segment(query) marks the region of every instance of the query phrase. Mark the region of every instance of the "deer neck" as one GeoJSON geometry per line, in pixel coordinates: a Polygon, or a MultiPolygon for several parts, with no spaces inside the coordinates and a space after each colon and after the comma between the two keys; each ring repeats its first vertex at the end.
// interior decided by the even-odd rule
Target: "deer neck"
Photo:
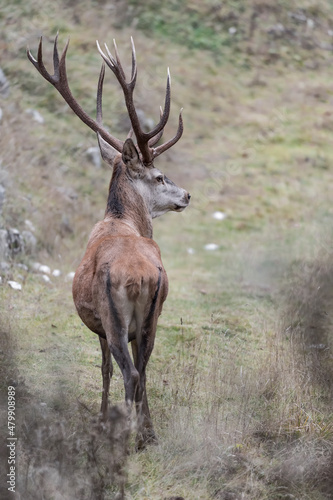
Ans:
{"type": "Polygon", "coordinates": [[[134,184],[129,177],[121,163],[119,163],[114,166],[112,177],[110,182],[108,199],[105,213],[105,217],[112,219],[113,222],[117,221],[123,225],[133,229],[135,233],[143,237],[152,238],[153,234],[152,225],[152,219],[145,201],[141,194],[136,190],[134,184]]]}

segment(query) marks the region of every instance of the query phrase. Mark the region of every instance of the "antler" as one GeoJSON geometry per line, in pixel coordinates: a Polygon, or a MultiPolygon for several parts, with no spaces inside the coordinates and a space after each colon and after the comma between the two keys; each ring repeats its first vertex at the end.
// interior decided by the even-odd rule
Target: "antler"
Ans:
{"type": "MultiPolygon", "coordinates": [[[[106,44],[105,45],[107,56],[101,49],[97,40],[97,47],[103,59],[115,75],[123,90],[126,105],[132,126],[128,138],[132,135],[134,131],[143,162],[146,166],[150,166],[156,157],[174,145],[182,137],[183,129],[182,110],[180,111],[178,129],[176,135],[165,143],[155,148],[154,147],[160,139],[169,117],[170,109],[170,74],[168,70],[164,110],[160,109],[160,121],[150,132],[145,133],[141,128],[133,100],[133,95],[137,74],[137,68],[134,42],[131,36],[132,52],[132,65],[131,80],[127,83],[123,68],[121,64],[116,44],[114,40],[115,59],[111,54],[106,44]]],[[[55,87],[77,116],[112,147],[121,153],[124,142],[112,136],[102,125],[102,94],[105,69],[104,63],[100,73],[97,94],[97,116],[96,121],[87,114],[73,96],[68,84],[66,68],[66,56],[69,44],[68,40],[59,60],[57,44],[58,37],[57,33],[54,44],[53,56],[54,74],[49,74],[43,63],[42,46],[42,36],[40,40],[36,60],[28,49],[27,56],[31,62],[43,77],[55,87]]]]}
{"type": "MultiPolygon", "coordinates": [[[[94,131],[99,134],[105,141],[119,152],[122,152],[123,145],[122,141],[112,136],[106,129],[102,127],[101,118],[97,117],[100,122],[93,120],[82,108],[74,98],[69,87],[68,82],[66,68],[66,55],[70,41],[68,40],[59,61],[58,47],[57,49],[58,33],[57,33],[54,44],[53,58],[54,70],[54,74],[52,75],[47,71],[43,63],[42,46],[42,36],[40,39],[38,50],[37,60],[32,56],[31,52],[27,49],[27,55],[29,59],[43,77],[53,85],[58,91],[77,116],[94,131]]],[[[100,104],[100,116],[101,112],[102,89],[104,73],[104,66],[103,64],[99,83],[97,100],[100,104]]]]}
{"type": "Polygon", "coordinates": [[[180,138],[183,132],[183,124],[181,112],[180,111],[178,129],[176,134],[172,139],[156,148],[152,147],[159,141],[163,133],[164,128],[168,120],[170,111],[170,74],[168,70],[164,110],[161,109],[160,122],[149,132],[145,134],[141,128],[133,100],[133,93],[136,81],[137,73],[137,69],[135,48],[132,36],[131,38],[132,50],[132,63],[131,80],[127,82],[123,68],[121,64],[115,39],[113,40],[115,52],[115,59],[111,54],[106,44],[104,43],[107,55],[102,51],[97,40],[97,47],[103,59],[115,75],[123,90],[126,105],[134,132],[136,137],[138,146],[142,156],[143,163],[148,166],[153,162],[154,158],[174,145],[180,138]]]}

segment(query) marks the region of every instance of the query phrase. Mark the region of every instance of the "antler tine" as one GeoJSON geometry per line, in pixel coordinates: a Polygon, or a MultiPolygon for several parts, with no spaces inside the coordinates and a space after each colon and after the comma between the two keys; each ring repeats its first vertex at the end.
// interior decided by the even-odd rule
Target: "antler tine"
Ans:
{"type": "MultiPolygon", "coordinates": [[[[54,45],[53,56],[54,74],[55,76],[59,77],[59,57],[57,45],[59,32],[57,32],[55,39],[54,45]]],[[[66,53],[67,51],[68,46],[69,42],[69,38],[66,45],[66,53]]]]}
{"type": "Polygon", "coordinates": [[[27,47],[27,56],[30,61],[35,67],[42,76],[48,81],[54,85],[55,81],[54,75],[50,75],[46,69],[43,62],[42,53],[42,35],[39,42],[37,56],[37,60],[34,58],[30,50],[27,47]]]}
{"type": "Polygon", "coordinates": [[[159,122],[150,132],[145,134],[146,138],[149,140],[153,138],[162,131],[163,133],[163,130],[168,120],[170,112],[171,96],[171,78],[169,68],[168,69],[168,73],[166,89],[165,101],[163,114],[162,114],[159,122]]]}
{"type": "Polygon", "coordinates": [[[183,133],[183,123],[182,114],[183,108],[182,108],[179,115],[179,120],[178,129],[176,135],[170,140],[154,149],[153,150],[153,156],[154,158],[158,156],[165,151],[173,146],[181,137],[183,133]]]}
{"type": "Polygon", "coordinates": [[[107,52],[109,58],[112,64],[112,65],[116,67],[117,66],[117,62],[112,55],[106,43],[104,43],[105,48],[107,52]]]}
{"type": "Polygon", "coordinates": [[[101,127],[102,123],[102,97],[103,85],[105,73],[105,65],[103,62],[101,69],[98,83],[97,96],[97,105],[96,120],[97,122],[101,127]]]}
{"type": "MultiPolygon", "coordinates": [[[[123,79],[126,80],[125,74],[120,60],[118,51],[115,39],[113,39],[114,46],[116,59],[117,64],[119,68],[119,70],[123,79]]],[[[109,52],[107,48],[108,53],[109,55],[109,52]]],[[[107,47],[105,43],[106,49],[107,47]]]]}
{"type": "Polygon", "coordinates": [[[117,65],[118,67],[117,62],[113,57],[106,44],[107,43],[104,44],[107,52],[107,55],[104,53],[99,44],[98,40],[96,40],[97,47],[100,54],[105,62],[116,75],[117,65]]]}
{"type": "Polygon", "coordinates": [[[136,79],[137,75],[137,71],[136,54],[135,47],[133,39],[131,35],[132,56],[132,67],[131,80],[130,84],[134,86],[135,84],[136,79]]]}

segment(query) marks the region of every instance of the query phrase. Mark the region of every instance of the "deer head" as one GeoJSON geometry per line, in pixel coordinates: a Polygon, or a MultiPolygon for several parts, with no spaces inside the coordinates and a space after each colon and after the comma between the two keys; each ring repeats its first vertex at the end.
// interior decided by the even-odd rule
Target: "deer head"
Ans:
{"type": "Polygon", "coordinates": [[[96,133],[102,157],[112,167],[119,163],[120,158],[125,167],[127,175],[146,202],[149,211],[152,218],[159,216],[168,211],[181,211],[189,204],[190,194],[178,187],[158,170],[154,165],[154,159],[162,153],[173,146],[180,138],[183,132],[183,124],[182,115],[180,111],[177,134],[171,139],[161,145],[155,146],[162,137],[164,128],[169,118],[171,97],[170,90],[170,74],[168,70],[164,109],[160,108],[160,119],[156,126],[149,132],[144,132],[141,127],[133,100],[133,96],[137,75],[137,68],[135,48],[133,40],[131,37],[132,51],[132,63],[131,80],[127,82],[119,56],[116,44],[114,40],[115,57],[112,56],[106,44],[105,45],[106,55],[97,41],[97,48],[106,64],[115,75],[124,93],[125,102],[132,127],[125,142],[113,137],[102,124],[102,96],[105,71],[105,64],[102,65],[97,90],[97,115],[95,120],[88,115],[76,101],[69,88],[66,69],[66,58],[69,42],[68,40],[60,58],[57,47],[58,33],[54,43],[53,61],[54,65],[54,75],[49,74],[43,63],[42,48],[42,37],[39,44],[37,59],[34,58],[29,50],[27,52],[28,58],[43,77],[55,87],[78,117],[96,133]],[[133,133],[136,138],[137,146],[132,139],[133,133]]]}

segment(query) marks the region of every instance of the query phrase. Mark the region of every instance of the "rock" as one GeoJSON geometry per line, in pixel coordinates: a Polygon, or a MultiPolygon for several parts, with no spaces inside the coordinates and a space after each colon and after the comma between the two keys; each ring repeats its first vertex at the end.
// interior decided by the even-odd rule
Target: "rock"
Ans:
{"type": "Polygon", "coordinates": [[[218,249],[220,247],[217,244],[213,243],[209,243],[204,246],[204,249],[210,251],[214,251],[218,249]]]}
{"type": "Polygon", "coordinates": [[[45,274],[44,274],[41,276],[44,281],[44,282],[52,284],[50,283],[52,283],[49,277],[50,276],[48,276],[45,274]]]}
{"type": "Polygon", "coordinates": [[[188,254],[193,255],[195,252],[196,251],[192,248],[188,248],[187,251],[188,254]]]}
{"type": "Polygon", "coordinates": [[[10,90],[9,82],[8,81],[1,68],[0,69],[0,95],[5,98],[8,97],[10,90]]]}
{"type": "Polygon", "coordinates": [[[307,21],[307,28],[312,29],[314,28],[315,24],[313,19],[308,18],[307,21]]]}
{"type": "Polygon", "coordinates": [[[34,254],[36,250],[37,244],[37,238],[33,235],[31,231],[27,231],[26,230],[22,231],[22,236],[26,253],[30,254],[34,254]]]}
{"type": "Polygon", "coordinates": [[[0,229],[0,260],[5,260],[18,254],[24,251],[24,242],[23,238],[21,234],[17,229],[13,228],[7,229],[0,229]]]}
{"type": "Polygon", "coordinates": [[[44,119],[42,115],[36,110],[30,108],[26,110],[26,113],[30,115],[34,121],[40,124],[44,124],[44,119]]]}
{"type": "Polygon", "coordinates": [[[0,263],[0,271],[6,272],[10,270],[10,264],[6,263],[8,262],[2,261],[0,263]]]}
{"type": "Polygon", "coordinates": [[[24,243],[23,238],[19,231],[17,229],[13,228],[9,228],[7,231],[8,237],[7,235],[9,249],[12,255],[16,255],[24,251],[24,243]]]}
{"type": "Polygon", "coordinates": [[[91,147],[86,150],[86,155],[90,162],[91,161],[95,167],[100,168],[101,168],[102,163],[101,156],[100,152],[99,147],[91,147]]]}
{"type": "Polygon", "coordinates": [[[32,269],[37,272],[39,272],[45,274],[51,274],[51,270],[49,266],[40,264],[41,263],[36,262],[32,264],[32,269]]]}
{"type": "Polygon", "coordinates": [[[51,272],[51,270],[49,266],[45,265],[40,265],[39,271],[44,274],[50,274],[51,272]]]}
{"type": "Polygon", "coordinates": [[[10,287],[15,290],[20,290],[22,289],[22,285],[19,283],[15,281],[9,281],[7,282],[10,287]]]}
{"type": "Polygon", "coordinates": [[[5,260],[8,259],[9,255],[8,236],[7,230],[3,229],[1,229],[0,232],[0,258],[1,260],[5,260]]]}
{"type": "Polygon", "coordinates": [[[19,264],[18,262],[17,267],[27,272],[29,271],[29,269],[27,265],[20,263],[19,264]]]}
{"type": "Polygon", "coordinates": [[[212,214],[212,217],[217,220],[224,220],[226,218],[226,214],[222,212],[218,211],[217,211],[212,214]]]}
{"type": "Polygon", "coordinates": [[[59,269],[55,269],[54,271],[53,269],[52,276],[57,277],[59,277],[61,275],[61,271],[59,269]]]}

